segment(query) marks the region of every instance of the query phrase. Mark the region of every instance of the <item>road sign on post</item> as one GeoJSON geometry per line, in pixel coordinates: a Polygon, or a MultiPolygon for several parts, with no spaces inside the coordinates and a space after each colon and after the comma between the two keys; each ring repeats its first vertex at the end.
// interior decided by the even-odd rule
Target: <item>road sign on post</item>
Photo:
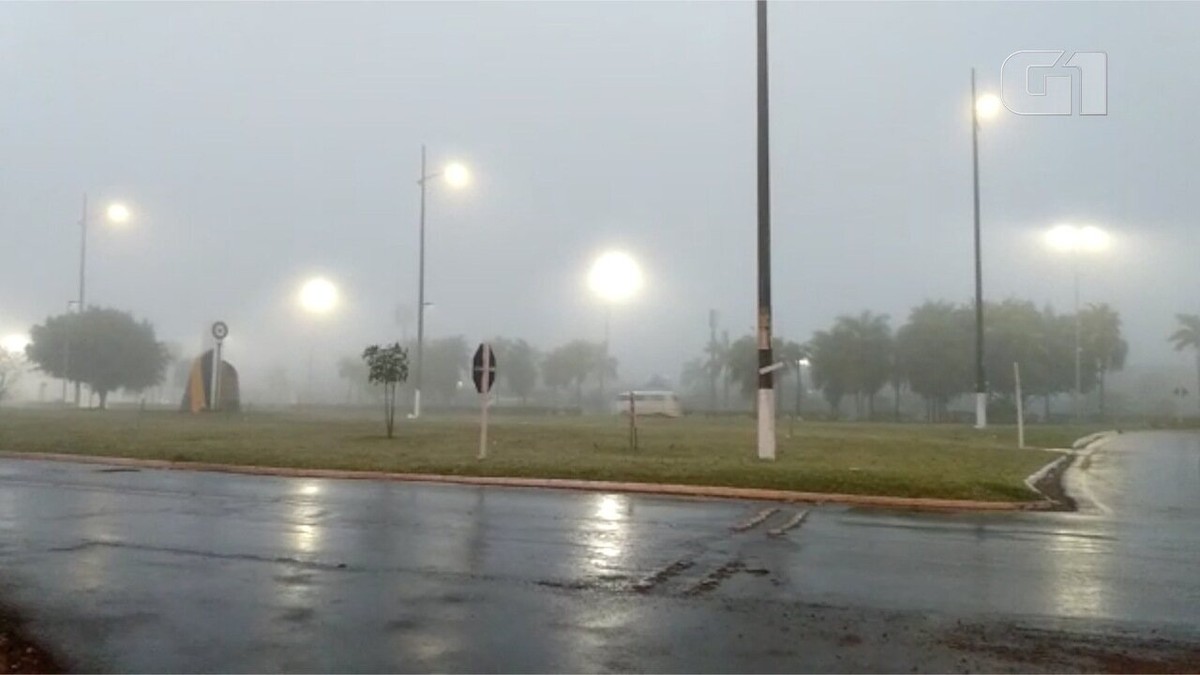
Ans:
{"type": "Polygon", "coordinates": [[[472,373],[474,382],[477,390],[480,394],[481,408],[481,425],[480,446],[478,459],[485,459],[487,455],[487,434],[489,394],[494,384],[496,376],[496,363],[493,351],[488,343],[481,343],[474,354],[472,373]]]}
{"type": "Polygon", "coordinates": [[[494,353],[488,343],[481,343],[474,354],[472,372],[476,390],[482,394],[486,394],[492,389],[496,376],[496,362],[494,353]],[[484,375],[486,371],[487,378],[485,383],[484,375]]]}
{"type": "Polygon", "coordinates": [[[209,410],[214,411],[219,410],[219,399],[222,358],[221,354],[223,341],[228,336],[228,328],[226,322],[218,321],[212,325],[211,333],[215,341],[215,345],[212,353],[211,366],[212,370],[210,379],[209,410]]]}

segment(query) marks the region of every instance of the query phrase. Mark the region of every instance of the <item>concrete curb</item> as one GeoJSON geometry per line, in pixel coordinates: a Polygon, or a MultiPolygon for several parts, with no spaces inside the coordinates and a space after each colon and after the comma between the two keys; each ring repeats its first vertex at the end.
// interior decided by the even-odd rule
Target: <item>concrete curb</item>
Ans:
{"type": "Polygon", "coordinates": [[[1098,446],[1101,443],[1120,433],[1119,431],[1113,430],[1107,430],[1088,435],[1075,440],[1072,445],[1072,450],[1080,450],[1087,449],[1094,445],[1098,446]]]}
{"type": "Polygon", "coordinates": [[[770,489],[557,479],[394,473],[347,470],[290,468],[223,464],[48,453],[0,452],[1,458],[81,463],[164,470],[202,471],[267,476],[365,480],[378,480],[521,488],[614,492],[671,496],[862,506],[879,508],[930,511],[1036,511],[1056,508],[1056,503],[1050,500],[1030,502],[1004,502],[804,492],[770,489]]]}
{"type": "Polygon", "coordinates": [[[1111,510],[1097,499],[1087,486],[1083,476],[1090,465],[1091,456],[1110,440],[1122,432],[1110,430],[1095,433],[1078,439],[1073,443],[1071,452],[1074,460],[1064,472],[1061,478],[1062,489],[1076,504],[1077,512],[1087,515],[1111,515],[1111,510]]]}
{"type": "Polygon", "coordinates": [[[1074,460],[1073,453],[1061,449],[1062,455],[1048,463],[1026,478],[1025,483],[1029,489],[1047,499],[1051,498],[1040,490],[1037,486],[1043,479],[1048,474],[1062,464],[1074,460]]]}

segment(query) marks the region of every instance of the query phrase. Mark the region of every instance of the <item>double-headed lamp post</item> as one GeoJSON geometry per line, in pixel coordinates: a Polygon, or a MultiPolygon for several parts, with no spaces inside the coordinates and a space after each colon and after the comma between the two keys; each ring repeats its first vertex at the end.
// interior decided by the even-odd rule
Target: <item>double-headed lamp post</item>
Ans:
{"type": "Polygon", "coordinates": [[[984,366],[984,309],[982,279],[981,222],[978,133],[980,118],[988,119],[995,116],[1001,108],[1001,100],[993,94],[978,95],[976,91],[975,70],[971,70],[972,145],[973,159],[973,202],[974,260],[976,344],[975,354],[976,388],[976,429],[982,429],[987,427],[987,391],[986,372],[984,366]]]}
{"type": "Polygon", "coordinates": [[[643,287],[644,279],[640,267],[634,258],[622,251],[608,251],[597,257],[589,270],[587,278],[588,288],[605,304],[604,337],[602,348],[603,361],[599,372],[601,396],[605,396],[605,376],[609,355],[611,309],[613,305],[624,303],[632,299],[643,287]]]}
{"type": "Polygon", "coordinates": [[[421,411],[421,397],[423,361],[424,315],[427,303],[425,299],[425,239],[426,189],[428,181],[437,178],[443,178],[450,187],[455,188],[465,187],[470,181],[470,171],[461,163],[450,163],[440,170],[430,173],[427,168],[426,147],[421,145],[421,168],[418,182],[420,189],[419,238],[419,263],[416,355],[413,407],[412,418],[419,418],[421,411]]]}
{"type": "Polygon", "coordinates": [[[1074,369],[1073,414],[1076,422],[1080,421],[1082,414],[1081,400],[1082,368],[1081,321],[1080,310],[1080,254],[1100,252],[1109,247],[1109,235],[1099,228],[1091,225],[1081,227],[1068,224],[1059,224],[1046,233],[1046,242],[1053,249],[1069,253],[1072,259],[1074,286],[1074,369]]]}
{"type": "MultiPolygon", "coordinates": [[[[86,264],[89,217],[88,198],[86,192],[83,196],[81,216],[79,223],[81,233],[77,306],[77,310],[82,313],[86,307],[86,264]]],[[[127,223],[131,217],[131,212],[129,208],[120,202],[113,202],[104,209],[104,222],[120,225],[127,223]]],[[[79,382],[75,382],[74,391],[74,402],[76,407],[80,406],[81,396],[81,386],[79,382]]]]}

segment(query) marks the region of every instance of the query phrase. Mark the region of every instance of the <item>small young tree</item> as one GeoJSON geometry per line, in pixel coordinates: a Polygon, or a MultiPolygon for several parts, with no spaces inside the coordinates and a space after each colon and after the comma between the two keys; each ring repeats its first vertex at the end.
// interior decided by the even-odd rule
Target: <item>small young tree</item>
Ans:
{"type": "Polygon", "coordinates": [[[398,384],[407,380],[409,370],[407,350],[397,343],[387,346],[372,345],[365,349],[362,356],[368,367],[368,382],[376,384],[382,384],[384,393],[385,421],[388,439],[393,437],[397,390],[398,384]]]}
{"type": "Polygon", "coordinates": [[[6,350],[0,345],[0,405],[5,400],[12,389],[17,383],[26,368],[25,357],[19,352],[11,352],[6,350]]]}

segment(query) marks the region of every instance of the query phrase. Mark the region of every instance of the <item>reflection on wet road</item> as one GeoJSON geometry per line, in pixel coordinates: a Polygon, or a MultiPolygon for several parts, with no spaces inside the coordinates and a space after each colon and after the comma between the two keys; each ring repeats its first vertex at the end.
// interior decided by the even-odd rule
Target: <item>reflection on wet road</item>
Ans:
{"type": "Polygon", "coordinates": [[[1078,477],[1106,509],[1077,514],[932,515],[784,505],[756,520],[771,505],[564,492],[154,471],[107,471],[91,465],[5,460],[0,466],[0,552],[5,596],[28,614],[34,627],[81,669],[125,671],[666,671],[1031,669],[1003,656],[973,654],[946,644],[945,634],[964,621],[986,624],[1002,621],[1076,632],[1166,636],[1199,642],[1200,605],[1200,435],[1124,434],[1090,457],[1078,477]],[[784,534],[769,533],[794,517],[798,526],[784,534]]]}

